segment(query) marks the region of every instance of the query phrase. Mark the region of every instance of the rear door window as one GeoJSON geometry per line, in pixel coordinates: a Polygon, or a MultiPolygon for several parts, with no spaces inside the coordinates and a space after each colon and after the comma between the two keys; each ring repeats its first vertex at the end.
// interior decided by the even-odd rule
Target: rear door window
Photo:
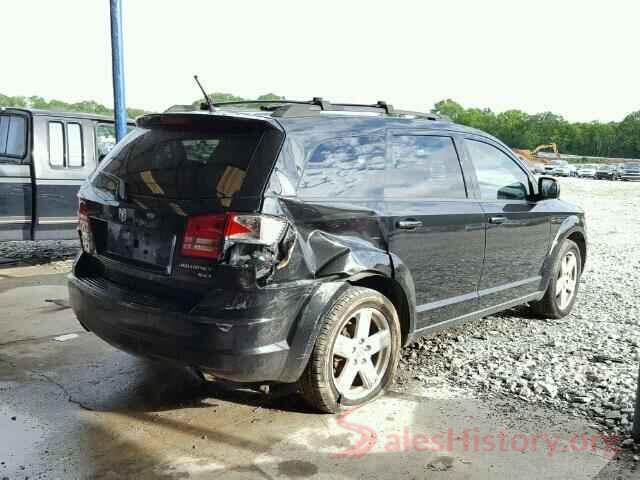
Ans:
{"type": "Polygon", "coordinates": [[[327,140],[319,144],[311,151],[300,183],[298,187],[298,193],[301,198],[346,199],[359,199],[381,198],[384,185],[385,159],[385,138],[380,136],[354,136],[327,140]]]}
{"type": "Polygon", "coordinates": [[[0,115],[0,157],[6,157],[20,159],[25,158],[27,147],[27,122],[26,117],[19,115],[0,115]]]}
{"type": "Polygon", "coordinates": [[[385,186],[385,198],[393,199],[438,198],[466,198],[467,194],[458,155],[452,137],[425,135],[398,135],[391,138],[391,161],[386,175],[385,186]]]}

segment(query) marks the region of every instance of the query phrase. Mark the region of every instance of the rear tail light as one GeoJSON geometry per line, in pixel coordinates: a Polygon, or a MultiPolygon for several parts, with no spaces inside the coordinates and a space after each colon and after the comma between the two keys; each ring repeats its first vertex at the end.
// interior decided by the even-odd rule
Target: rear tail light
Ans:
{"type": "Polygon", "coordinates": [[[87,203],[83,200],[79,200],[78,215],[78,229],[83,251],[87,253],[93,253],[95,249],[95,245],[92,232],[90,227],[89,216],[89,209],[87,203]]]}
{"type": "Polygon", "coordinates": [[[221,252],[223,244],[225,220],[225,215],[208,214],[208,215],[193,216],[188,218],[181,252],[182,256],[205,258],[217,259],[221,252]]]}
{"type": "Polygon", "coordinates": [[[247,215],[232,213],[224,214],[210,214],[194,216],[188,218],[181,251],[182,256],[215,259],[220,259],[228,247],[237,243],[262,245],[275,248],[282,238],[287,225],[286,221],[276,217],[264,215],[247,215]]]}

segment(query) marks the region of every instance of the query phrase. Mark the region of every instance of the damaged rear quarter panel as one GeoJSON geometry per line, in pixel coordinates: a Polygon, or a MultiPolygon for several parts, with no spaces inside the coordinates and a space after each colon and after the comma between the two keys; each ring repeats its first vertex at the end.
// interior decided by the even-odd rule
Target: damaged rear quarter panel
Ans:
{"type": "Polygon", "coordinates": [[[270,197],[265,200],[263,212],[286,216],[295,230],[295,240],[288,265],[284,268],[277,271],[273,278],[273,282],[284,281],[288,278],[303,279],[314,279],[327,277],[350,278],[363,272],[370,272],[392,277],[392,265],[386,246],[383,218],[376,203],[338,203],[301,201],[296,199],[270,197]]]}

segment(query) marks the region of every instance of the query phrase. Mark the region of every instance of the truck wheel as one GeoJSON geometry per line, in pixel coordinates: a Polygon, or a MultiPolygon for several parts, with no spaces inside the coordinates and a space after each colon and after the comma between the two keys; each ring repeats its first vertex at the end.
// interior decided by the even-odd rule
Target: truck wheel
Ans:
{"type": "Polygon", "coordinates": [[[392,303],[384,296],[377,291],[361,287],[349,287],[325,313],[321,319],[321,328],[308,364],[300,380],[300,384],[303,396],[311,406],[323,412],[334,413],[347,407],[361,405],[379,396],[392,381],[398,364],[401,348],[401,333],[398,315],[392,303]]]}
{"type": "Polygon", "coordinates": [[[543,317],[559,319],[564,317],[570,313],[576,301],[580,281],[581,271],[581,258],[580,251],[576,243],[570,240],[565,239],[555,259],[552,270],[552,276],[547,289],[543,297],[540,301],[529,303],[533,312],[543,317]]]}

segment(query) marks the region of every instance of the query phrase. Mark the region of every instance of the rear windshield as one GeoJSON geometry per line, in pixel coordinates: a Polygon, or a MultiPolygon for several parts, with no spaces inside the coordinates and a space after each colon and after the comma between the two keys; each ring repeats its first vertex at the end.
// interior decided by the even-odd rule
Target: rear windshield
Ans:
{"type": "Polygon", "coordinates": [[[144,129],[139,128],[129,134],[103,163],[93,180],[93,185],[99,189],[106,190],[123,198],[134,196],[147,196],[171,198],[220,198],[223,204],[230,204],[233,197],[241,188],[252,157],[261,137],[260,131],[236,132],[219,132],[202,130],[190,131],[181,129],[161,128],[144,129]]]}

